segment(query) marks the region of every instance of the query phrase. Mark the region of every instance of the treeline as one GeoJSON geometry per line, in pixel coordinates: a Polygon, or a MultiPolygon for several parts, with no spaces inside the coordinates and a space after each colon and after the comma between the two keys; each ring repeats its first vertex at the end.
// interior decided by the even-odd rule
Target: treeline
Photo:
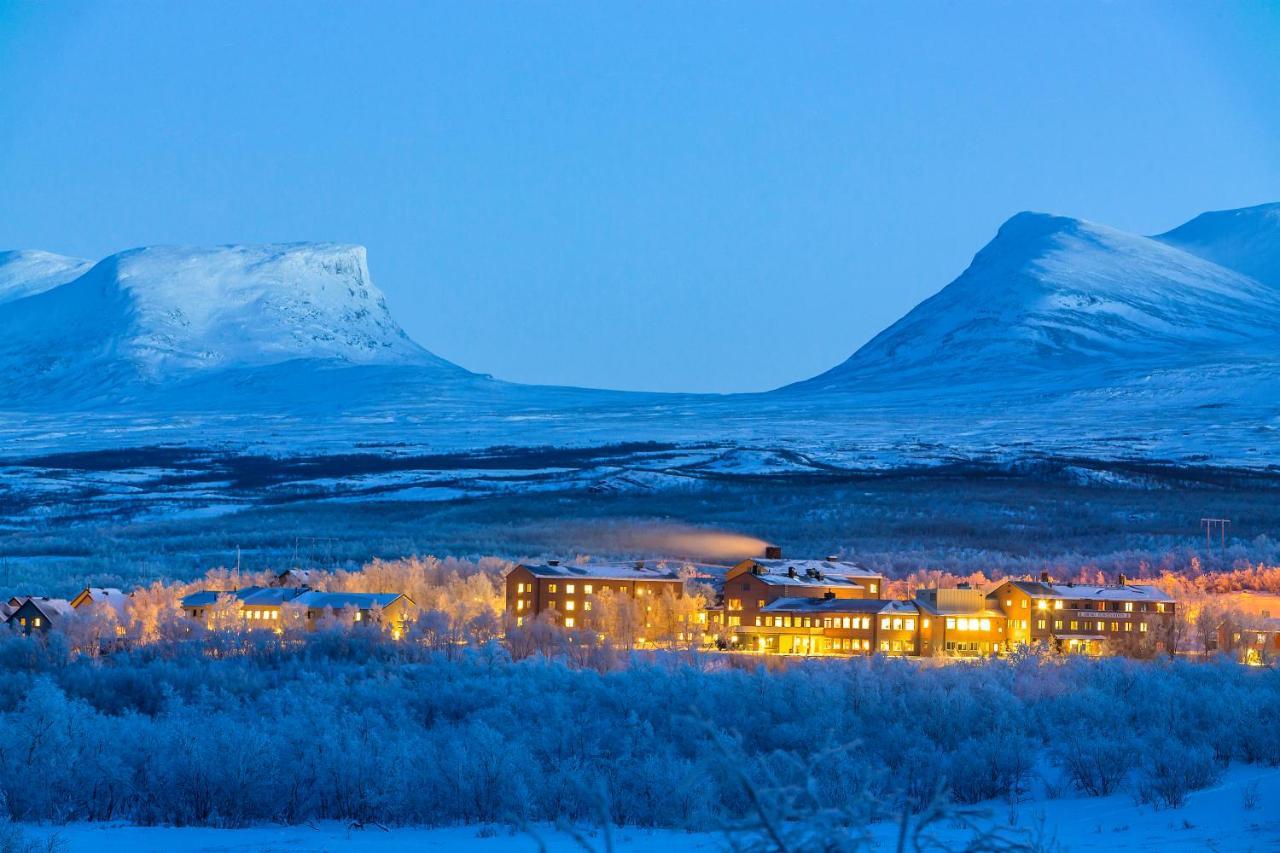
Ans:
{"type": "Polygon", "coordinates": [[[56,633],[44,641],[0,638],[0,665],[8,678],[0,703],[0,793],[13,820],[80,820],[222,826],[332,819],[428,825],[559,820],[705,829],[750,818],[754,802],[773,803],[783,791],[810,791],[823,812],[855,823],[926,807],[939,789],[960,804],[1000,798],[1012,802],[1074,790],[1091,796],[1123,791],[1163,806],[1178,806],[1188,791],[1210,784],[1231,761],[1280,764],[1280,673],[1230,665],[1016,657],[1009,660],[934,667],[900,660],[807,661],[770,670],[688,652],[651,654],[603,672],[535,654],[517,663],[497,641],[465,649],[453,660],[419,645],[384,643],[358,632],[321,631],[308,643],[289,646],[264,640],[257,654],[213,657],[203,643],[165,641],[100,659],[74,657],[56,633]]]}

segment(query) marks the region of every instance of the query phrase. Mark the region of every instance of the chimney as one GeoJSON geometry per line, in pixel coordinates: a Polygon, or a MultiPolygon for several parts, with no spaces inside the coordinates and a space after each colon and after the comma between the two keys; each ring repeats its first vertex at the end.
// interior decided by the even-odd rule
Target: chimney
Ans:
{"type": "Polygon", "coordinates": [[[825,560],[832,563],[839,562],[839,558],[838,555],[827,555],[825,560]]]}
{"type": "Polygon", "coordinates": [[[765,547],[764,559],[778,560],[782,559],[782,550],[781,546],[769,545],[765,547]]]}
{"type": "Polygon", "coordinates": [[[638,571],[645,569],[645,563],[642,559],[634,562],[634,569],[638,571]]]}
{"type": "Polygon", "coordinates": [[[1047,570],[1041,572],[1040,577],[1041,583],[1048,584],[1052,583],[1049,572],[1047,570]]]}
{"type": "Polygon", "coordinates": [[[828,590],[824,595],[824,600],[834,600],[836,596],[835,592],[828,590]]]}
{"type": "Polygon", "coordinates": [[[1127,579],[1124,573],[1119,573],[1117,580],[1120,587],[1126,587],[1127,579]]]}
{"type": "Polygon", "coordinates": [[[797,573],[794,566],[788,566],[788,576],[792,578],[797,577],[797,573]]]}
{"type": "Polygon", "coordinates": [[[560,560],[556,559],[552,559],[547,561],[547,565],[554,567],[560,565],[560,560]]]}

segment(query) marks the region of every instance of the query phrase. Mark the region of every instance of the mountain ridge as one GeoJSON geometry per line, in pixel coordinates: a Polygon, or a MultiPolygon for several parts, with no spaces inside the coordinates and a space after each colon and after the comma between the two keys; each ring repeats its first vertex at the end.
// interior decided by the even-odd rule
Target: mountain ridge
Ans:
{"type": "Polygon", "coordinates": [[[1079,219],[1024,211],[1007,220],[961,275],[863,346],[844,362],[818,376],[789,386],[785,390],[826,391],[862,388],[971,384],[996,378],[1033,382],[1050,376],[1121,370],[1128,364],[1195,358],[1195,353],[1274,338],[1280,327],[1280,290],[1159,239],[1142,237],[1079,219]]]}

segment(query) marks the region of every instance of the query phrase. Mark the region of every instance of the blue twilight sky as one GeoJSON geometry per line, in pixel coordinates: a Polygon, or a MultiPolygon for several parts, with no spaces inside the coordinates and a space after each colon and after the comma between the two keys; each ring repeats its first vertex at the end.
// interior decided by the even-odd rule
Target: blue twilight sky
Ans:
{"type": "Polygon", "coordinates": [[[1147,234],[1164,230],[1202,211],[1280,200],[1280,3],[1252,2],[697,3],[159,2],[0,2],[0,248],[39,248],[91,258],[138,245],[331,240],[366,244],[373,276],[405,329],[430,350],[472,369],[513,380],[636,389],[731,391],[769,388],[828,369],[959,273],[1005,218],[1023,208],[1067,213],[1147,234]]]}

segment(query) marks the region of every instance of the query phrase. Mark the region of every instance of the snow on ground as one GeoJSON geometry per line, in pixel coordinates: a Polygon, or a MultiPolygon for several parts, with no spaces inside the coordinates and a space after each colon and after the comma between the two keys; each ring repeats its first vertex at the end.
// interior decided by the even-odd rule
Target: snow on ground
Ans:
{"type": "MultiPolygon", "coordinates": [[[[1033,829],[1043,817],[1044,835],[1068,851],[1159,850],[1165,853],[1184,851],[1280,851],[1280,769],[1241,765],[1230,770],[1216,786],[1191,794],[1183,808],[1162,810],[1136,804],[1129,791],[1101,798],[1068,798],[1020,804],[1015,810],[1005,803],[991,803],[991,821],[1033,829]]],[[[219,829],[126,826],[82,823],[58,827],[30,827],[30,836],[42,838],[56,832],[65,853],[91,853],[113,849],[144,853],[271,851],[289,852],[418,850],[532,853],[540,848],[531,836],[494,827],[405,828],[350,830],[334,822],[316,826],[219,829]]],[[[616,829],[613,848],[620,853],[670,853],[674,851],[724,851],[724,837],[715,833],[688,833],[666,830],[616,829]]],[[[536,831],[552,853],[583,850],[568,834],[540,826],[536,831]]],[[[889,824],[874,827],[877,849],[892,850],[897,827],[889,824]]],[[[961,830],[944,828],[935,834],[959,846],[966,836],[961,830]]],[[[589,830],[586,835],[597,850],[605,849],[600,834],[589,830]]]]}

